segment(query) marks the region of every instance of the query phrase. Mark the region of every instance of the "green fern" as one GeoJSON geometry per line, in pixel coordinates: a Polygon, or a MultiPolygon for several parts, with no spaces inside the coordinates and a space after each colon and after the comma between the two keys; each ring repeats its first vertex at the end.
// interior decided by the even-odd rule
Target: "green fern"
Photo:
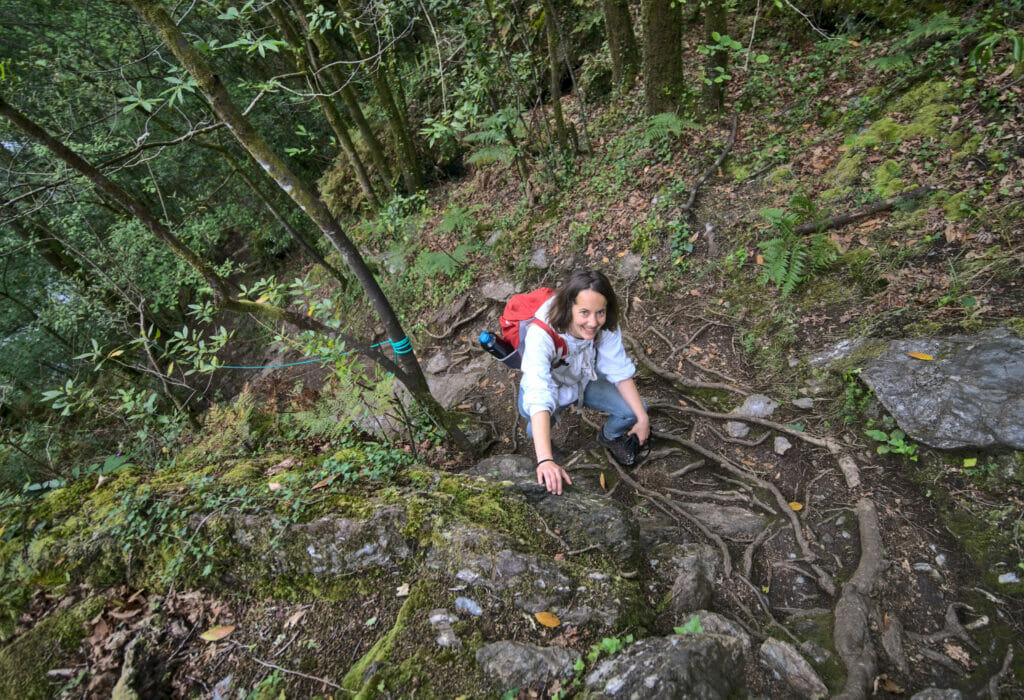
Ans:
{"type": "Polygon", "coordinates": [[[422,251],[417,258],[412,273],[424,279],[444,275],[452,276],[466,262],[466,257],[474,246],[470,244],[462,244],[455,248],[451,253],[443,252],[422,251]]]}
{"type": "Polygon", "coordinates": [[[446,210],[437,229],[443,233],[470,232],[476,229],[477,225],[477,221],[472,215],[471,209],[456,205],[446,210]]]}
{"type": "Polygon", "coordinates": [[[670,137],[677,138],[681,136],[684,130],[699,128],[692,120],[683,119],[673,112],[666,112],[653,115],[649,118],[644,137],[645,145],[649,147],[656,142],[670,137]]]}
{"type": "Polygon", "coordinates": [[[481,166],[490,165],[496,162],[507,164],[511,163],[515,156],[515,149],[507,144],[500,144],[481,148],[466,158],[466,162],[474,165],[481,166]]]}
{"type": "Polygon", "coordinates": [[[829,237],[822,234],[816,234],[810,237],[810,255],[808,263],[809,267],[812,272],[819,272],[828,268],[838,258],[839,250],[836,243],[829,237]]]}
{"type": "Polygon", "coordinates": [[[932,16],[925,21],[913,20],[902,43],[912,44],[918,40],[935,36],[953,34],[957,32],[961,26],[960,20],[955,17],[950,17],[945,10],[932,16]]]}
{"type": "Polygon", "coordinates": [[[869,66],[885,73],[895,71],[913,69],[914,63],[909,53],[902,52],[889,56],[883,56],[873,59],[868,62],[869,66]]]}

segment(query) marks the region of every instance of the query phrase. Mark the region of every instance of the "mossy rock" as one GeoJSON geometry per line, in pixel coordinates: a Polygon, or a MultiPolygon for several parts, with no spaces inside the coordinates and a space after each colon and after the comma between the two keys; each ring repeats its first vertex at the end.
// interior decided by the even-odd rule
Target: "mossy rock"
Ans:
{"type": "Polygon", "coordinates": [[[894,196],[904,189],[904,183],[899,177],[902,172],[902,166],[898,161],[889,159],[878,166],[872,173],[872,189],[876,195],[882,198],[888,198],[894,196]]]}
{"type": "Polygon", "coordinates": [[[0,651],[0,697],[24,699],[53,697],[56,693],[46,674],[48,670],[60,665],[67,656],[75,651],[87,633],[82,624],[103,610],[104,598],[95,595],[67,609],[55,612],[0,651]]]}

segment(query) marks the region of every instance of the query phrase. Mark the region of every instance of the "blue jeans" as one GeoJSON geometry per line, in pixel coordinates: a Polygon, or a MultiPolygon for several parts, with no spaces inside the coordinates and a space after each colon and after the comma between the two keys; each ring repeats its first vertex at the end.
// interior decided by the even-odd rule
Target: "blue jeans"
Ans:
{"type": "MultiPolygon", "coordinates": [[[[604,437],[612,440],[624,434],[637,422],[637,418],[615,385],[600,374],[597,379],[588,383],[585,389],[583,398],[585,406],[607,413],[609,417],[602,430],[604,437]]],[[[527,419],[527,436],[532,440],[532,423],[525,410],[521,390],[518,394],[518,409],[521,416],[527,419]]],[[[557,419],[561,412],[569,406],[559,406],[551,418],[552,426],[557,419]]]]}

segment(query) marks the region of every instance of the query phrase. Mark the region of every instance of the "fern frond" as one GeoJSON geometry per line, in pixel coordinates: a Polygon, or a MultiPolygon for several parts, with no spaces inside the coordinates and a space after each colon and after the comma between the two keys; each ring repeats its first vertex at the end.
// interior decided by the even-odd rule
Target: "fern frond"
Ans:
{"type": "Polygon", "coordinates": [[[672,112],[666,112],[653,115],[649,118],[644,138],[646,144],[650,146],[653,142],[669,137],[679,137],[684,130],[699,128],[694,122],[683,118],[672,112]]]}
{"type": "Polygon", "coordinates": [[[777,286],[781,285],[785,278],[789,263],[790,252],[787,239],[776,238],[761,242],[757,245],[761,249],[764,262],[758,280],[759,284],[765,284],[770,281],[777,286]]]}
{"type": "Polygon", "coordinates": [[[809,252],[807,245],[801,241],[797,241],[790,250],[789,259],[789,265],[780,288],[782,298],[787,297],[804,280],[809,252]]]}
{"type": "Polygon", "coordinates": [[[905,39],[906,43],[912,43],[920,39],[939,35],[952,34],[959,30],[961,25],[959,18],[949,16],[945,10],[932,16],[925,21],[915,20],[911,23],[905,39]]]}
{"type": "Polygon", "coordinates": [[[418,256],[414,268],[419,277],[426,278],[435,277],[441,274],[450,275],[457,270],[460,263],[449,254],[444,252],[435,252],[423,250],[418,256]]]}
{"type": "Polygon", "coordinates": [[[475,152],[466,158],[466,162],[475,165],[484,166],[499,162],[507,164],[512,162],[514,155],[514,149],[507,145],[496,145],[485,147],[475,152]]]}
{"type": "Polygon", "coordinates": [[[450,233],[461,231],[468,231],[476,228],[477,222],[470,210],[464,207],[457,205],[446,210],[438,227],[441,232],[450,233]]]}
{"type": "Polygon", "coordinates": [[[811,271],[818,272],[826,269],[837,259],[839,251],[837,244],[830,237],[820,234],[811,237],[810,242],[810,253],[809,266],[811,271]]]}
{"type": "Polygon", "coordinates": [[[883,56],[873,59],[868,62],[869,66],[882,72],[886,72],[909,69],[915,66],[909,53],[902,52],[891,56],[883,56]]]}

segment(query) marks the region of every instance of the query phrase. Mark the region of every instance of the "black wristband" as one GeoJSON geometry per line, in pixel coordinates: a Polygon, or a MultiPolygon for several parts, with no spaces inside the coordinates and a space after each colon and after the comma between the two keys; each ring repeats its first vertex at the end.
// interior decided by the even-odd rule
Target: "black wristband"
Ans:
{"type": "Polygon", "coordinates": [[[557,461],[552,458],[547,458],[545,459],[541,460],[536,464],[539,468],[543,463],[548,462],[555,462],[557,461]]]}

